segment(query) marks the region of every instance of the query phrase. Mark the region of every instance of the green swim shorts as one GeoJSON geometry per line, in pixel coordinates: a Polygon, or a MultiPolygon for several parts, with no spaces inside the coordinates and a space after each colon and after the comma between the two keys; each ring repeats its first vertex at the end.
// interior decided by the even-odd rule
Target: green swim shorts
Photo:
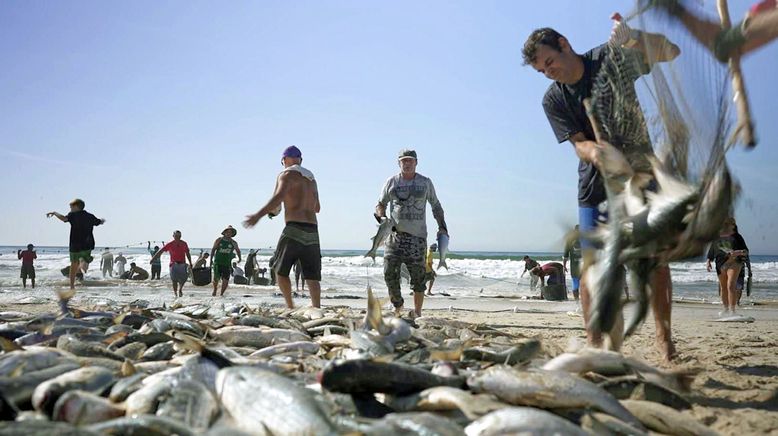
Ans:
{"type": "Polygon", "coordinates": [[[91,250],[82,250],[84,251],[71,252],[69,253],[71,262],[78,262],[82,259],[89,264],[93,261],[93,257],[91,255],[91,250]]]}

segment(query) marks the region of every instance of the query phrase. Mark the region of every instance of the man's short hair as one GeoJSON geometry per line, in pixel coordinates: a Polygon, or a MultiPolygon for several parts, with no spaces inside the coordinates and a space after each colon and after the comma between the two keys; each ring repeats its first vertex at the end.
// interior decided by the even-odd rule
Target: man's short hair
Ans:
{"type": "Polygon", "coordinates": [[[565,37],[552,28],[545,27],[534,30],[527,39],[522,50],[523,61],[524,65],[532,64],[536,59],[538,45],[546,45],[558,51],[561,51],[561,45],[559,41],[560,38],[564,38],[565,37]]]}
{"type": "Polygon", "coordinates": [[[523,258],[523,260],[528,260],[531,258],[527,255],[526,254],[523,258]]]}
{"type": "Polygon", "coordinates": [[[82,200],[77,198],[70,202],[70,205],[74,205],[78,207],[82,210],[85,208],[85,202],[82,200]]]}

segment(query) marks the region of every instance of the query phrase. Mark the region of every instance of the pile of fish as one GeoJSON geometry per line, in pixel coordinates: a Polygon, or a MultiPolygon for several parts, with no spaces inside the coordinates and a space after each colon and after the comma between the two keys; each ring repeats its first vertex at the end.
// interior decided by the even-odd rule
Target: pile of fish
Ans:
{"type": "Polygon", "coordinates": [[[0,311],[0,435],[313,435],[346,434],[388,435],[407,434],[446,435],[550,434],[715,434],[681,411],[693,407],[686,396],[693,374],[661,370],[615,352],[586,349],[550,357],[538,339],[519,336],[486,325],[429,317],[412,320],[382,316],[380,304],[368,289],[367,309],[361,312],[344,306],[293,310],[268,307],[212,307],[203,305],[151,308],[141,299],[117,310],[89,311],[71,309],[69,316],[0,311]]]}

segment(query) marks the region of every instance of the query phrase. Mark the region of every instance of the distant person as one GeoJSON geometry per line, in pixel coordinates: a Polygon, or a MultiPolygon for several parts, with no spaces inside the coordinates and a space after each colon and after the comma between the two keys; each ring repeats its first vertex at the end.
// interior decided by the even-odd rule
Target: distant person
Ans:
{"type": "Polygon", "coordinates": [[[386,242],[384,253],[384,278],[391,301],[398,316],[402,311],[405,304],[401,294],[400,277],[401,265],[405,264],[410,274],[414,303],[414,310],[411,314],[417,317],[421,316],[426,288],[425,283],[425,255],[427,247],[426,205],[430,204],[433,216],[438,226],[437,235],[448,234],[444,211],[431,179],[417,173],[418,158],[415,150],[403,149],[398,153],[397,162],[400,169],[399,173],[388,178],[384,184],[374,213],[375,217],[380,220],[387,217],[387,206],[391,207],[390,216],[395,219],[396,225],[386,242]]]}
{"type": "Polygon", "coordinates": [[[564,265],[558,262],[550,262],[541,266],[537,266],[530,271],[531,275],[539,278],[541,286],[565,285],[564,265]]]}
{"type": "MultiPolygon", "coordinates": [[[[523,259],[525,266],[524,270],[520,276],[521,279],[524,275],[528,272],[539,266],[538,262],[532,259],[528,255],[524,255],[523,259]]],[[[530,290],[533,291],[537,288],[538,276],[530,274],[530,290]]]]}
{"type": "Polygon", "coordinates": [[[244,270],[240,268],[237,262],[233,262],[231,274],[233,278],[233,284],[249,284],[245,274],[244,270]]]}
{"type": "Polygon", "coordinates": [[[738,298],[737,279],[748,255],[748,248],[742,236],[735,231],[736,222],[734,218],[730,217],[725,220],[718,239],[711,244],[707,257],[707,271],[712,271],[711,261],[715,261],[715,267],[719,280],[719,290],[724,308],[718,315],[723,316],[734,315],[738,298]]]}
{"type": "Polygon", "coordinates": [[[20,277],[23,283],[23,288],[26,288],[27,279],[31,279],[31,285],[34,290],[35,286],[35,275],[34,260],[38,258],[33,245],[28,243],[26,251],[18,250],[17,255],[18,259],[22,260],[21,272],[20,277]]]}
{"type": "Polygon", "coordinates": [[[565,271],[569,271],[572,279],[572,291],[574,299],[577,301],[579,300],[579,289],[581,273],[581,268],[582,252],[580,240],[579,225],[576,225],[573,234],[567,242],[566,244],[563,262],[565,271]],[[568,259],[570,262],[570,268],[567,267],[568,259]]]}
{"type": "Polygon", "coordinates": [[[173,288],[174,296],[179,297],[183,297],[183,288],[188,278],[187,261],[189,267],[193,269],[192,261],[189,248],[187,243],[181,239],[182,233],[178,230],[173,232],[173,240],[167,243],[159,250],[153,256],[151,260],[159,259],[163,252],[168,252],[170,257],[169,272],[173,288]]]}
{"type": "Polygon", "coordinates": [[[155,257],[159,250],[159,246],[154,246],[152,250],[150,245],[150,241],[148,241],[147,249],[152,256],[151,265],[151,280],[159,280],[161,275],[161,261],[159,257],[155,257]]]}
{"type": "Polygon", "coordinates": [[[219,281],[222,281],[220,296],[223,296],[228,287],[232,269],[232,260],[236,253],[240,263],[241,259],[241,254],[237,243],[233,238],[237,235],[237,230],[230,225],[222,231],[222,236],[216,239],[212,248],[210,257],[213,270],[213,291],[212,296],[216,296],[219,281]]]}
{"type": "MultiPolygon", "coordinates": [[[[70,211],[67,215],[63,215],[57,212],[50,212],[46,214],[47,218],[54,216],[63,222],[69,223],[71,226],[69,246],[69,255],[71,263],[69,275],[70,289],[75,291],[75,283],[76,275],[79,270],[85,275],[89,264],[93,259],[91,252],[95,246],[95,242],[93,234],[93,228],[105,223],[105,219],[99,219],[90,213],[84,210],[85,204],[83,200],[79,199],[75,199],[69,203],[70,211]]],[[[63,298],[62,307],[63,311],[67,311],[67,304],[69,298],[63,298]]]]}
{"type": "Polygon", "coordinates": [[[247,280],[247,284],[251,284],[252,280],[256,283],[258,264],[256,257],[257,257],[257,250],[251,249],[246,259],[244,267],[247,280]]]}
{"type": "Polygon", "coordinates": [[[294,269],[296,291],[300,293],[300,282],[302,278],[302,291],[305,291],[305,276],[304,278],[301,262],[299,259],[294,265],[293,269],[294,269]]]}
{"type": "Polygon", "coordinates": [[[205,268],[207,266],[209,255],[207,252],[203,253],[201,252],[200,256],[198,258],[193,267],[193,269],[205,268]]]}
{"type": "Polygon", "coordinates": [[[247,228],[251,228],[263,217],[267,215],[273,216],[279,214],[283,206],[285,213],[284,217],[286,225],[282,233],[276,248],[277,257],[273,263],[273,268],[278,279],[278,285],[284,296],[287,307],[294,308],[289,274],[293,265],[300,259],[303,273],[308,285],[312,306],[320,308],[321,253],[317,219],[316,215],[320,210],[320,204],[317,183],[312,172],[302,166],[302,152],[295,146],[290,146],[283,151],[281,161],[284,168],[278,176],[273,195],[264,207],[252,215],[247,216],[243,224],[247,228]]]}
{"type": "Polygon", "coordinates": [[[426,254],[425,265],[425,280],[427,283],[427,289],[426,296],[432,296],[434,295],[431,291],[435,281],[436,277],[436,273],[433,268],[434,254],[437,250],[437,244],[432,244],[428,249],[426,254]]]}
{"type": "Polygon", "coordinates": [[[276,283],[276,275],[274,266],[276,262],[277,258],[277,252],[274,251],[274,252],[270,259],[269,259],[270,281],[270,285],[275,287],[276,283]]]}
{"type": "Polygon", "coordinates": [[[115,257],[114,262],[116,266],[116,271],[117,277],[122,277],[125,273],[125,266],[128,260],[124,257],[122,252],[119,252],[117,256],[115,257]]]}
{"type": "Polygon", "coordinates": [[[107,246],[101,256],[101,261],[100,265],[102,273],[103,279],[107,275],[113,278],[113,269],[114,257],[107,246]]]}
{"type": "MultiPolygon", "coordinates": [[[[745,289],[748,296],[750,296],[750,290],[752,278],[752,269],[749,255],[745,255],[744,266],[741,271],[738,277],[736,288],[738,292],[738,296],[737,305],[740,306],[740,302],[743,294],[743,290],[745,289]],[[748,278],[746,281],[746,275],[748,278]]],[[[734,232],[742,237],[739,232],[737,224],[734,227],[734,232]]]]}
{"type": "Polygon", "coordinates": [[[134,262],[130,264],[130,268],[126,274],[126,279],[136,281],[149,280],[149,273],[144,269],[138,266],[134,262]]]}

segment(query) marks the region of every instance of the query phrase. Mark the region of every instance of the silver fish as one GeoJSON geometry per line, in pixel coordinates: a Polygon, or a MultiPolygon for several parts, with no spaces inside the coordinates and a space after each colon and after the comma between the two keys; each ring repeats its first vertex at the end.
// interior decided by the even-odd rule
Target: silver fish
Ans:
{"type": "Polygon", "coordinates": [[[365,434],[380,436],[390,436],[406,434],[421,435],[454,436],[464,435],[463,429],[452,421],[436,414],[424,412],[422,413],[396,413],[388,415],[365,430],[365,434]]]}
{"type": "Polygon", "coordinates": [[[22,373],[35,371],[53,366],[63,362],[63,360],[73,360],[74,356],[70,353],[57,349],[42,347],[29,347],[22,350],[17,350],[0,355],[0,376],[6,376],[20,369],[22,373]]]}
{"type": "Polygon", "coordinates": [[[660,384],[671,389],[684,392],[688,391],[694,378],[694,372],[681,370],[665,371],[633,358],[627,357],[618,352],[588,348],[575,353],[564,353],[550,360],[542,366],[542,370],[555,371],[561,371],[578,374],[593,372],[606,376],[618,376],[635,373],[645,377],[655,375],[660,384]]]}
{"type": "Polygon", "coordinates": [[[167,342],[159,343],[147,349],[142,355],[140,360],[145,361],[159,361],[168,360],[172,358],[176,351],[174,348],[174,341],[169,341],[167,342]]]}
{"type": "Polygon", "coordinates": [[[300,341],[294,342],[280,344],[264,348],[256,351],[249,355],[249,357],[258,358],[269,358],[277,354],[290,353],[305,355],[312,355],[318,353],[320,349],[320,345],[314,342],[304,341],[300,341]]]}
{"type": "Polygon", "coordinates": [[[633,416],[610,394],[592,383],[565,372],[540,370],[534,371],[519,371],[510,367],[498,365],[472,375],[468,379],[468,385],[473,392],[493,394],[499,399],[510,404],[548,408],[573,408],[590,407],[613,415],[626,422],[642,428],[640,422],[633,416]]]}
{"type": "Polygon", "coordinates": [[[495,436],[509,434],[522,434],[542,436],[554,436],[561,435],[582,436],[589,435],[585,431],[565,419],[544,410],[527,407],[508,407],[490,413],[476,420],[465,428],[466,436],[495,436]]]}
{"type": "Polygon", "coordinates": [[[59,338],[57,342],[57,348],[70,352],[78,356],[85,357],[98,357],[116,360],[120,362],[123,362],[125,358],[109,350],[100,344],[81,341],[71,335],[64,335],[59,338]]]}
{"type": "Polygon", "coordinates": [[[102,393],[112,386],[115,381],[115,377],[111,371],[107,369],[99,367],[84,367],[60,375],[38,385],[35,389],[32,396],[32,404],[35,410],[42,411],[51,415],[55,404],[61,395],[70,390],[80,390],[95,393],[102,393]]]}
{"type": "Polygon", "coordinates": [[[28,436],[49,436],[53,435],[62,436],[98,436],[100,433],[77,427],[71,424],[62,422],[56,422],[45,420],[22,420],[13,422],[4,421],[0,421],[0,436],[17,436],[21,435],[28,436]]]}
{"type": "Polygon", "coordinates": [[[311,341],[309,336],[296,330],[277,329],[269,328],[260,328],[241,326],[229,326],[213,331],[213,333],[217,340],[229,346],[246,347],[250,347],[258,349],[273,345],[280,343],[302,341],[311,341]]]}
{"type": "Polygon", "coordinates": [[[446,263],[446,259],[448,254],[449,241],[450,239],[448,233],[439,233],[437,237],[437,242],[438,250],[440,258],[437,269],[444,267],[448,270],[448,267],[446,263]]]}
{"type": "Polygon", "coordinates": [[[169,418],[150,415],[135,415],[126,417],[114,419],[83,427],[82,428],[99,434],[108,435],[133,435],[156,436],[167,436],[171,435],[182,436],[194,436],[197,434],[180,422],[169,418]]]}
{"type": "Polygon", "coordinates": [[[714,436],[719,434],[696,421],[693,417],[658,403],[648,401],[632,400],[622,400],[621,403],[648,428],[660,433],[669,434],[680,436],[714,436]]]}
{"type": "Polygon", "coordinates": [[[196,432],[202,432],[206,430],[219,411],[219,404],[209,389],[200,382],[192,380],[184,380],[176,382],[168,394],[161,400],[156,412],[156,416],[162,416],[177,420],[196,432]]]}
{"type": "Polygon", "coordinates": [[[418,393],[407,396],[389,397],[386,404],[397,411],[438,411],[459,410],[469,419],[474,420],[488,413],[502,408],[510,407],[506,404],[498,401],[492,395],[474,394],[464,390],[447,386],[440,386],[427,389],[418,393]]]}
{"type": "Polygon", "coordinates": [[[63,363],[35,371],[29,372],[16,376],[4,376],[0,377],[0,391],[5,399],[10,402],[19,407],[30,403],[35,388],[40,384],[50,379],[79,368],[79,365],[75,362],[63,362],[63,363]]]}
{"type": "Polygon", "coordinates": [[[265,370],[247,367],[231,367],[220,370],[217,376],[217,393],[225,410],[234,418],[238,427],[250,433],[265,428],[270,430],[275,434],[298,435],[309,435],[332,434],[335,430],[327,415],[314,397],[314,393],[296,384],[287,378],[265,370]]]}
{"type": "Polygon", "coordinates": [[[52,419],[56,421],[63,421],[78,425],[90,424],[124,416],[125,412],[124,408],[92,393],[77,390],[65,392],[57,401],[54,406],[52,419]]]}
{"type": "Polygon", "coordinates": [[[374,261],[377,254],[377,250],[382,246],[388,237],[392,232],[394,227],[396,226],[396,222],[393,218],[389,217],[384,217],[379,225],[375,236],[371,238],[373,242],[372,247],[365,255],[364,257],[370,257],[374,261]]]}

